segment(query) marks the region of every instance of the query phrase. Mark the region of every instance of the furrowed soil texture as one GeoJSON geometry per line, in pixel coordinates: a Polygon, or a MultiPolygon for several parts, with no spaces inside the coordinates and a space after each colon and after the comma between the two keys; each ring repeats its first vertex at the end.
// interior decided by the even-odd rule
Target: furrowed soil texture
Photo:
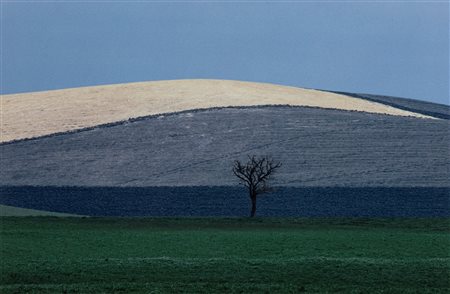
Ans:
{"type": "Polygon", "coordinates": [[[324,293],[329,292],[358,293],[448,293],[450,289],[449,219],[365,219],[361,218],[293,219],[189,218],[98,218],[6,217],[1,219],[1,255],[0,292],[5,293],[265,293],[324,293]]]}
{"type": "Polygon", "coordinates": [[[285,107],[259,107],[219,109],[145,118],[131,122],[78,132],[4,144],[0,144],[2,167],[0,171],[0,186],[109,186],[118,187],[181,186],[211,186],[234,185],[238,182],[231,171],[233,161],[237,159],[246,160],[248,154],[269,154],[284,165],[276,174],[273,183],[278,186],[403,187],[449,187],[450,170],[449,151],[450,137],[447,120],[412,118],[313,108],[285,107]]]}

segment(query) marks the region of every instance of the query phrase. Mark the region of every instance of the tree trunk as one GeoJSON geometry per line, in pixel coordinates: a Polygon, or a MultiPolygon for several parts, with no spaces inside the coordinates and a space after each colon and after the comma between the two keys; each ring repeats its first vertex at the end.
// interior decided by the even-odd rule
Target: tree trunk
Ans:
{"type": "Polygon", "coordinates": [[[252,194],[251,199],[252,205],[250,217],[254,217],[255,216],[256,208],[256,195],[253,196],[252,194]]]}

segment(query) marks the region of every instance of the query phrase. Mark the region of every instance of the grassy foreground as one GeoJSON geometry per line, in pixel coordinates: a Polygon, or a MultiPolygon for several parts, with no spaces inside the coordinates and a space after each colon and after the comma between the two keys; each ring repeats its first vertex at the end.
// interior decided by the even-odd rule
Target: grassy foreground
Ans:
{"type": "Polygon", "coordinates": [[[156,218],[150,219],[112,218],[2,217],[1,222],[1,260],[0,293],[192,293],[250,293],[344,292],[349,293],[448,293],[450,289],[450,223],[448,219],[232,219],[208,218],[197,219],[185,218],[156,218]]]}

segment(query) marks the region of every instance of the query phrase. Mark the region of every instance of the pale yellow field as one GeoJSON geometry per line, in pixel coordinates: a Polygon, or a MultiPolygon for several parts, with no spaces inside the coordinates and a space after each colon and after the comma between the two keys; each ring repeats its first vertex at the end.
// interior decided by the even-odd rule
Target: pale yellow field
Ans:
{"type": "Polygon", "coordinates": [[[221,80],[169,80],[77,88],[7,95],[2,95],[2,109],[1,142],[33,137],[82,128],[148,115],[202,108],[234,106],[249,106],[273,104],[286,104],[296,106],[308,106],[379,113],[402,116],[411,116],[423,118],[431,118],[424,115],[402,110],[381,104],[347,96],[315,90],[261,83],[221,80]]]}

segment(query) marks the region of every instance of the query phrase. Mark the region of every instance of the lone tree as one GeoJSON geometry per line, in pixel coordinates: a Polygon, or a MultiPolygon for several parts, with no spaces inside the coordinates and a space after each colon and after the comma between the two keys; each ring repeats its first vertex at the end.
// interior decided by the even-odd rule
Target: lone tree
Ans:
{"type": "Polygon", "coordinates": [[[271,190],[267,183],[276,170],[282,165],[281,162],[275,162],[271,157],[267,156],[258,157],[254,155],[247,157],[250,159],[245,163],[243,163],[238,160],[235,161],[233,167],[233,172],[236,177],[248,188],[249,196],[251,200],[252,205],[250,217],[254,217],[256,210],[256,199],[258,195],[263,193],[270,192],[271,190]]]}

